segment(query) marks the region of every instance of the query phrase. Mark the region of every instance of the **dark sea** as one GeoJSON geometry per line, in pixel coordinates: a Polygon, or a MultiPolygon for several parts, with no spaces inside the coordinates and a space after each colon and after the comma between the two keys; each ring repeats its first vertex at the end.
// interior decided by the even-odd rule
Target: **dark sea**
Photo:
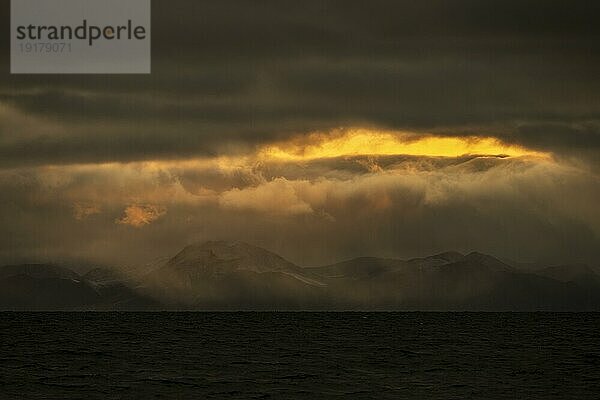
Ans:
{"type": "Polygon", "coordinates": [[[600,399],[600,314],[588,313],[204,313],[9,313],[0,313],[0,399],[317,399],[322,398],[401,399],[600,399]]]}

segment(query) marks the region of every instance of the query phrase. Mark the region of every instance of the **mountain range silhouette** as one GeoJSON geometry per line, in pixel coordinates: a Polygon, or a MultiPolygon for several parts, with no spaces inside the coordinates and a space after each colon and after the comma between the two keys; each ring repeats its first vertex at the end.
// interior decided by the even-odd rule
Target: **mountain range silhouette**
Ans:
{"type": "Polygon", "coordinates": [[[475,252],[468,254],[450,252],[408,260],[362,257],[319,267],[301,267],[268,250],[242,242],[211,241],[188,246],[164,263],[136,273],[122,272],[118,269],[96,268],[82,275],[61,266],[40,264],[0,266],[0,309],[5,310],[410,310],[435,311],[581,311],[600,310],[600,274],[597,268],[581,264],[541,266],[534,269],[523,269],[520,264],[503,261],[489,255],[475,252]]]}

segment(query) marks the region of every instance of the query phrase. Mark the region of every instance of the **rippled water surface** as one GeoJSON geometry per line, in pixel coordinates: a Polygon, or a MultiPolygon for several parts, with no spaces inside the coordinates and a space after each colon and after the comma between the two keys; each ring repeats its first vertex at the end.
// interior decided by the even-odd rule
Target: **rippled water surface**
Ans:
{"type": "Polygon", "coordinates": [[[463,399],[467,398],[546,399],[600,399],[600,314],[493,313],[0,313],[0,398],[41,399],[85,398],[89,399],[152,398],[378,398],[463,399]]]}

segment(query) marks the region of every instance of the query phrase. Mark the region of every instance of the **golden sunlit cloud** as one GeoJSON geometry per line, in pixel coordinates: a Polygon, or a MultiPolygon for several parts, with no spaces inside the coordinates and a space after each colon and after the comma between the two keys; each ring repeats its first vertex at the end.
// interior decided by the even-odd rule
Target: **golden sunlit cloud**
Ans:
{"type": "Polygon", "coordinates": [[[465,155],[500,156],[510,157],[531,156],[545,157],[549,154],[534,151],[515,145],[504,143],[493,137],[454,137],[432,136],[417,136],[413,134],[398,132],[381,131],[365,129],[348,129],[346,130],[336,130],[328,134],[316,133],[289,141],[265,146],[259,153],[263,158],[295,161],[348,156],[371,155],[403,155],[441,157],[457,157],[465,155]]]}
{"type": "Polygon", "coordinates": [[[255,187],[247,188],[243,190],[237,189],[233,189],[222,194],[220,200],[220,205],[225,209],[243,211],[253,211],[271,214],[300,215],[305,214],[312,214],[313,210],[309,204],[298,197],[297,189],[294,183],[282,178],[277,178],[270,182],[255,187]]]}
{"type": "Polygon", "coordinates": [[[478,172],[500,170],[524,173],[533,166],[548,167],[558,162],[548,154],[534,151],[487,137],[447,137],[362,129],[340,129],[326,133],[312,133],[282,142],[266,144],[244,154],[165,160],[149,160],[127,163],[84,164],[40,167],[38,171],[39,180],[49,193],[62,193],[68,203],[73,205],[73,217],[80,221],[107,210],[122,209],[123,213],[114,223],[139,228],[152,224],[168,212],[177,212],[178,207],[200,208],[213,207],[228,211],[293,216],[321,214],[330,218],[325,206],[329,200],[341,204],[364,201],[369,204],[370,210],[386,211],[397,204],[389,189],[411,181],[428,202],[446,201],[447,190],[433,183],[432,176],[439,176],[438,182],[450,182],[452,188],[464,180],[471,181],[475,172],[483,189],[497,176],[478,172]],[[410,155],[419,159],[387,162],[381,157],[410,155]],[[472,155],[462,160],[451,160],[465,155],[472,155]]]}
{"type": "Polygon", "coordinates": [[[149,224],[166,214],[166,208],[161,206],[153,205],[130,205],[124,211],[124,216],[114,222],[118,224],[129,225],[138,228],[149,224]]]}
{"type": "MultiPolygon", "coordinates": [[[[327,133],[318,132],[299,136],[290,140],[265,144],[248,153],[233,155],[226,154],[209,157],[194,157],[182,159],[148,160],[124,163],[112,162],[92,164],[48,165],[40,168],[45,172],[45,180],[52,185],[60,185],[64,179],[62,175],[65,169],[86,173],[101,171],[111,174],[115,174],[122,179],[138,176],[141,172],[161,174],[166,170],[182,169],[201,171],[212,171],[217,170],[227,174],[238,174],[243,171],[245,175],[251,176],[256,166],[265,163],[290,163],[332,158],[366,156],[370,157],[402,155],[421,157],[442,157],[481,156],[509,158],[514,157],[522,157],[550,159],[551,153],[536,151],[518,145],[506,143],[496,138],[471,136],[453,137],[356,128],[334,130],[327,133]]],[[[381,169],[371,158],[361,161],[371,172],[377,172],[381,169]]]]}

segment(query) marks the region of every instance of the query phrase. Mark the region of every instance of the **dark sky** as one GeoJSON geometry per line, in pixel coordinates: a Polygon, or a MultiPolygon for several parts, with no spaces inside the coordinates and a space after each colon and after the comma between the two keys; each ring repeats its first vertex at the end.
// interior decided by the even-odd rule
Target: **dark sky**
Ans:
{"type": "Polygon", "coordinates": [[[9,75],[9,2],[4,0],[1,8],[0,95],[0,260],[40,259],[77,259],[115,263],[134,263],[173,253],[190,242],[211,239],[243,239],[278,251],[299,263],[317,263],[366,254],[404,257],[446,250],[477,250],[524,260],[598,262],[600,227],[598,161],[600,141],[600,3],[565,1],[154,1],[152,5],[152,75],[9,75]],[[423,137],[493,138],[546,156],[432,158],[428,152],[407,157],[366,149],[360,154],[328,154],[326,159],[279,160],[263,156],[268,146],[321,143],[331,137],[351,138],[362,127],[371,136],[383,131],[413,140],[423,137]]]}

